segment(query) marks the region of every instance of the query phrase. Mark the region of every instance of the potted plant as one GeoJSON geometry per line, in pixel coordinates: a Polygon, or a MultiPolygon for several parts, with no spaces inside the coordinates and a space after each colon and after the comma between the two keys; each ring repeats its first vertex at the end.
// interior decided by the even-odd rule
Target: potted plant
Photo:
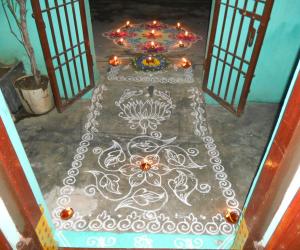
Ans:
{"type": "Polygon", "coordinates": [[[38,68],[32,44],[31,43],[27,27],[27,20],[26,22],[27,13],[26,4],[27,0],[1,0],[3,8],[8,24],[13,35],[16,37],[17,41],[21,43],[25,50],[30,62],[32,75],[26,75],[21,77],[16,80],[14,84],[20,97],[21,101],[27,112],[34,114],[42,114],[47,112],[51,110],[54,106],[53,97],[48,77],[41,74],[38,68]],[[16,26],[18,30],[18,34],[13,30],[11,22],[11,18],[16,22],[16,26]]]}

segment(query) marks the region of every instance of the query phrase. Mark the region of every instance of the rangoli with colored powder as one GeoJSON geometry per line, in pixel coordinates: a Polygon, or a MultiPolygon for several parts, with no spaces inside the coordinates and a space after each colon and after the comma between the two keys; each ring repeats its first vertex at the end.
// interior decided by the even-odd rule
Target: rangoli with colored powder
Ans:
{"type": "Polygon", "coordinates": [[[112,40],[116,45],[125,49],[129,49],[135,52],[140,53],[163,53],[181,51],[185,49],[190,48],[193,44],[202,39],[202,37],[198,35],[183,28],[178,29],[174,24],[174,26],[162,23],[163,22],[158,22],[154,25],[153,23],[149,23],[133,24],[128,27],[124,26],[118,29],[112,30],[108,32],[103,33],[103,36],[107,38],[112,40]]]}

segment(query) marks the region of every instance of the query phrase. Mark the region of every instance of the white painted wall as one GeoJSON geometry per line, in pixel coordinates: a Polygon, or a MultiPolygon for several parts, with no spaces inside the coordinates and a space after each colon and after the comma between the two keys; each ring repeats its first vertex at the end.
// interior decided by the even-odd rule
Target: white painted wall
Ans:
{"type": "Polygon", "coordinates": [[[16,250],[16,245],[20,239],[20,235],[21,236],[16,227],[5,205],[1,197],[0,198],[0,217],[1,215],[0,224],[0,228],[6,238],[13,249],[16,250]]]}

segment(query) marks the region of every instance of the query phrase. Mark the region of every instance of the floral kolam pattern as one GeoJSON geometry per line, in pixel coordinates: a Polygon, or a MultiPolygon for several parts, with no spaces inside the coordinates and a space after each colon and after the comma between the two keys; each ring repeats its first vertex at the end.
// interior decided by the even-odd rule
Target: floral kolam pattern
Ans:
{"type": "Polygon", "coordinates": [[[189,48],[198,41],[202,40],[202,37],[192,32],[188,31],[188,34],[186,34],[187,29],[182,28],[178,29],[175,25],[170,25],[159,22],[155,25],[151,23],[147,23],[133,24],[128,27],[124,26],[117,29],[113,30],[103,33],[103,36],[113,41],[116,45],[125,49],[129,49],[137,53],[165,53],[177,51],[181,51],[189,48]],[[183,46],[179,46],[179,41],[182,41],[183,46]],[[120,38],[124,39],[122,43],[120,43],[120,38]]]}
{"type": "MultiPolygon", "coordinates": [[[[234,225],[227,223],[222,214],[218,212],[210,218],[187,212],[185,216],[180,216],[175,219],[164,213],[162,209],[166,206],[171,194],[184,206],[191,207],[189,197],[195,193],[202,195],[210,193],[211,189],[209,182],[200,182],[194,174],[208,168],[212,169],[227,207],[240,213],[239,204],[235,197],[235,193],[228,179],[219,154],[213,139],[208,132],[203,104],[203,96],[199,89],[193,87],[189,89],[190,95],[191,115],[193,119],[193,129],[195,136],[202,140],[209,156],[209,164],[203,165],[195,162],[194,158],[199,155],[199,150],[195,148],[185,148],[178,145],[176,137],[165,138],[158,128],[169,118],[176,107],[171,96],[167,91],[157,90],[147,99],[141,99],[144,93],[142,89],[126,89],[115,103],[119,111],[119,118],[127,122],[132,130],[136,131],[136,135],[129,139],[125,144],[113,139],[110,147],[93,147],[92,153],[97,159],[98,166],[92,166],[92,169],[83,173],[90,176],[94,181],[84,188],[84,192],[87,197],[101,196],[101,200],[113,201],[117,205],[109,210],[99,210],[97,216],[88,218],[75,211],[74,216],[68,221],[61,220],[59,215],[61,210],[70,204],[72,194],[76,187],[76,180],[84,159],[95,136],[99,132],[97,119],[101,114],[103,106],[103,96],[107,89],[103,85],[97,87],[94,91],[91,106],[84,129],[84,133],[76,151],[73,161],[61,188],[56,207],[52,214],[55,227],[61,230],[119,232],[172,233],[201,235],[232,234],[234,230],[234,225]],[[144,171],[140,168],[141,162],[146,160],[151,163],[150,171],[144,171]],[[118,218],[112,214],[129,208],[128,214],[118,218]]],[[[100,239],[97,245],[109,245],[114,244],[112,239],[100,239]]],[[[179,239],[175,242],[178,247],[181,243],[179,239]]],[[[140,244],[143,238],[135,243],[140,244]]],[[[203,244],[199,241],[193,243],[203,244]]]]}

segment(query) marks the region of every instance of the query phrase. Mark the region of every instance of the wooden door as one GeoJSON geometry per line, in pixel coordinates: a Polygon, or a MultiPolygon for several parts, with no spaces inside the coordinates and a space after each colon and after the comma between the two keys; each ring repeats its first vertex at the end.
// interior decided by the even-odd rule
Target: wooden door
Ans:
{"type": "Polygon", "coordinates": [[[32,0],[31,2],[34,16],[37,26],[41,43],[49,77],[57,109],[61,112],[69,105],[93,88],[94,84],[93,69],[93,64],[89,42],[87,23],[84,0],[32,0]]]}
{"type": "Polygon", "coordinates": [[[211,32],[205,65],[205,72],[204,77],[203,90],[230,111],[239,116],[243,111],[245,106],[251,83],[262,44],[273,4],[273,0],[216,0],[214,10],[211,32]]]}

